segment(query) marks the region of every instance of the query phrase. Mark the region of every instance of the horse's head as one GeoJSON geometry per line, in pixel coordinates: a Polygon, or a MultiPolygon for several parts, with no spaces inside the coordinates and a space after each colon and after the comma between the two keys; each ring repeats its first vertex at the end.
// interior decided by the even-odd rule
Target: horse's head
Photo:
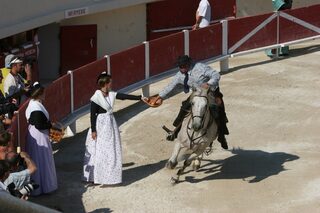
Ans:
{"type": "Polygon", "coordinates": [[[208,111],[209,104],[208,95],[208,89],[200,88],[193,88],[193,91],[190,100],[192,107],[191,109],[192,113],[192,127],[194,130],[195,131],[199,131],[203,127],[206,115],[208,111]]]}

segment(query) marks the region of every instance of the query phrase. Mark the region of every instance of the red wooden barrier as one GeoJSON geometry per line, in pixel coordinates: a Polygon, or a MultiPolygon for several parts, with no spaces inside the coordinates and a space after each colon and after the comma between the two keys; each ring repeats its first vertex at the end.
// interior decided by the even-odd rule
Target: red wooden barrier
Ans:
{"type": "Polygon", "coordinates": [[[25,112],[28,105],[29,101],[28,101],[23,104],[23,105],[19,107],[19,115],[20,139],[20,144],[21,150],[25,151],[26,139],[28,127],[27,118],[26,120],[25,112]]]}
{"type": "Polygon", "coordinates": [[[96,80],[98,75],[102,72],[105,71],[107,72],[106,60],[107,59],[103,58],[101,59],[81,67],[73,71],[74,85],[74,108],[77,109],[89,103],[89,100],[92,95],[97,88],[96,80]]]}
{"type": "Polygon", "coordinates": [[[153,76],[167,70],[174,68],[176,64],[177,57],[184,54],[184,32],[180,32],[175,34],[150,41],[150,76],[153,76]]]}
{"type": "MultiPolygon", "coordinates": [[[[145,78],[145,48],[143,44],[110,56],[111,72],[114,84],[113,85],[115,90],[125,87],[142,80],[145,78]]],[[[150,77],[175,67],[177,57],[184,54],[184,36],[183,31],[163,38],[150,41],[150,77]]],[[[221,24],[216,24],[209,27],[195,31],[190,31],[189,37],[190,39],[190,56],[196,60],[200,60],[221,55],[222,51],[221,42],[222,44],[222,33],[221,24]]],[[[51,121],[58,121],[65,117],[71,113],[71,92],[70,75],[65,75],[52,83],[45,91],[47,97],[44,104],[49,112],[51,121]]],[[[89,99],[96,87],[96,79],[97,75],[106,70],[106,61],[104,58],[84,66],[77,69],[73,72],[74,78],[74,110],[88,103],[89,99]]],[[[228,23],[228,45],[229,49],[272,15],[271,13],[262,15],[231,20],[228,23]]],[[[275,18],[245,42],[233,50],[236,52],[271,45],[277,43],[277,24],[275,18]]],[[[280,17],[280,43],[283,42],[314,36],[320,34],[285,19],[286,18],[280,17]]],[[[320,4],[312,6],[284,12],[298,18],[316,27],[320,27],[320,21],[318,13],[320,10],[320,4]]],[[[22,151],[25,149],[25,138],[27,130],[27,124],[25,116],[25,111],[28,101],[19,108],[20,139],[22,151]]],[[[14,134],[13,141],[16,147],[18,144],[18,121],[16,116],[12,122],[10,130],[14,134]]]]}
{"type": "Polygon", "coordinates": [[[189,49],[191,58],[193,58],[193,60],[201,60],[217,56],[222,55],[222,25],[220,24],[216,24],[208,27],[197,30],[192,31],[191,30],[189,35],[190,41],[190,45],[189,49]]]}
{"type": "Polygon", "coordinates": [[[46,96],[44,104],[46,108],[49,113],[51,122],[52,121],[58,121],[67,116],[71,111],[71,100],[70,95],[71,97],[70,82],[70,75],[64,75],[58,79],[48,86],[45,90],[45,96],[46,96]]]}
{"type": "Polygon", "coordinates": [[[15,115],[12,120],[12,123],[9,129],[10,132],[13,133],[13,136],[11,140],[11,144],[8,145],[11,147],[17,147],[19,146],[18,141],[19,140],[18,135],[18,122],[19,122],[20,132],[20,146],[22,151],[25,151],[26,135],[28,127],[28,124],[25,115],[25,111],[28,105],[28,103],[29,101],[24,102],[19,108],[18,113],[20,115],[15,115]],[[19,121],[18,120],[19,117],[19,121]]]}
{"type": "MultiPolygon", "coordinates": [[[[280,17],[280,43],[296,40],[308,37],[319,35],[318,33],[298,24],[286,19],[282,17],[280,17]]],[[[295,17],[313,25],[317,27],[320,27],[320,18],[319,14],[320,10],[320,4],[313,6],[295,9],[293,10],[285,11],[285,13],[295,17]]]]}
{"type": "MultiPolygon", "coordinates": [[[[178,27],[183,27],[190,26],[194,25],[195,21],[195,14],[200,0],[167,0],[147,4],[147,30],[148,40],[154,39],[169,35],[178,31],[158,32],[154,32],[154,30],[164,29],[178,27]]],[[[211,20],[215,20],[222,19],[228,17],[236,17],[236,0],[209,0],[211,7],[211,20]]]]}
{"type": "Polygon", "coordinates": [[[113,90],[117,90],[142,80],[145,79],[145,48],[143,44],[137,46],[115,54],[111,55],[110,58],[111,74],[113,82],[113,90]]]}
{"type": "MultiPolygon", "coordinates": [[[[228,45],[229,49],[244,37],[257,27],[274,13],[260,15],[256,16],[248,17],[233,19],[228,22],[228,45]]],[[[277,22],[275,18],[245,42],[238,48],[231,52],[238,52],[242,51],[261,47],[271,45],[277,43],[277,22]]]]}

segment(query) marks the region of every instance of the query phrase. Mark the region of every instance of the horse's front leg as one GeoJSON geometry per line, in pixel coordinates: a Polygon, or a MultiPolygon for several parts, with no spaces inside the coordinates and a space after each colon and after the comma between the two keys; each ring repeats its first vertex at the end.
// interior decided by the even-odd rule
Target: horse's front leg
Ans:
{"type": "Polygon", "coordinates": [[[176,166],[178,162],[177,163],[177,158],[182,147],[181,146],[179,143],[175,143],[175,145],[173,151],[173,152],[170,158],[166,164],[166,168],[170,169],[174,169],[176,166]]]}
{"type": "Polygon", "coordinates": [[[199,156],[194,159],[192,163],[192,167],[194,171],[198,171],[201,165],[202,157],[203,159],[203,154],[199,156]]]}
{"type": "Polygon", "coordinates": [[[186,155],[185,154],[186,158],[183,165],[178,171],[176,175],[177,176],[172,177],[171,180],[171,184],[173,185],[178,183],[179,181],[180,175],[182,175],[184,171],[187,167],[191,165],[191,164],[198,156],[199,155],[194,153],[192,154],[186,155]]]}

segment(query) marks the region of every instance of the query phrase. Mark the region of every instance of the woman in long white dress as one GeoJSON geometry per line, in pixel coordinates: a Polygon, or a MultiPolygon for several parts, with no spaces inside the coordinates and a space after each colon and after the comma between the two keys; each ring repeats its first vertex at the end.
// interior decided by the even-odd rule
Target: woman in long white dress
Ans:
{"type": "Polygon", "coordinates": [[[97,82],[100,89],[96,90],[94,94],[91,98],[91,108],[90,113],[91,127],[88,132],[86,140],[83,173],[83,180],[87,182],[91,182],[95,184],[113,185],[122,183],[122,159],[121,142],[119,129],[113,114],[113,108],[115,99],[126,100],[141,100],[141,96],[129,95],[112,91],[111,90],[112,83],[111,76],[104,72],[99,75],[97,82]]]}

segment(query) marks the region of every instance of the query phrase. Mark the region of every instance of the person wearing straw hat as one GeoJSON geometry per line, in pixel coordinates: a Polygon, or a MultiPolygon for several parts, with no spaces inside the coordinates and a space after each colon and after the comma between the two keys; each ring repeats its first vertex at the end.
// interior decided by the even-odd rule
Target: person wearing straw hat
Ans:
{"type": "Polygon", "coordinates": [[[120,132],[113,113],[114,104],[116,99],[125,100],[142,100],[142,96],[130,95],[112,91],[112,77],[105,72],[102,72],[97,79],[97,83],[99,88],[90,99],[91,103],[90,117],[91,123],[91,127],[88,132],[85,145],[86,147],[84,158],[83,173],[83,181],[96,184],[111,185],[116,185],[122,183],[122,160],[120,132]]]}
{"type": "Polygon", "coordinates": [[[29,124],[27,134],[26,151],[34,162],[38,170],[32,175],[32,179],[35,183],[39,184],[39,188],[34,190],[31,195],[37,195],[50,193],[54,191],[58,188],[56,172],[55,165],[51,143],[49,137],[49,131],[52,126],[49,116],[48,112],[42,103],[45,98],[45,91],[43,86],[38,83],[40,82],[35,82],[32,87],[30,93],[31,98],[27,107],[25,114],[27,120],[29,124]]]}

